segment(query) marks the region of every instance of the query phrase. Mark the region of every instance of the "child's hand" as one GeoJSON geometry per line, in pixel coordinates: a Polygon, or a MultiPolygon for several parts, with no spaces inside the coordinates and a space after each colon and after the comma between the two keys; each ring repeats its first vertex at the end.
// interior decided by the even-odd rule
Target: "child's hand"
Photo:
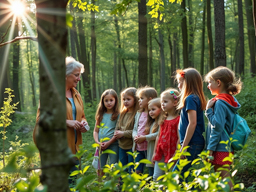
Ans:
{"type": "Polygon", "coordinates": [[[117,130],[114,134],[114,136],[118,139],[123,137],[124,136],[124,132],[122,131],[117,130]]]}
{"type": "Polygon", "coordinates": [[[213,107],[216,101],[217,100],[210,99],[212,100],[209,100],[207,104],[206,109],[208,109],[213,107]]]}
{"type": "Polygon", "coordinates": [[[154,161],[155,154],[155,152],[152,157],[152,161],[151,159],[152,164],[155,164],[155,159],[154,161]]]}
{"type": "Polygon", "coordinates": [[[138,136],[137,138],[135,137],[134,141],[138,144],[139,144],[145,141],[146,139],[146,137],[144,136],[138,136]]]}
{"type": "Polygon", "coordinates": [[[102,151],[106,150],[109,146],[110,145],[109,142],[105,142],[101,143],[101,149],[102,151]]]}

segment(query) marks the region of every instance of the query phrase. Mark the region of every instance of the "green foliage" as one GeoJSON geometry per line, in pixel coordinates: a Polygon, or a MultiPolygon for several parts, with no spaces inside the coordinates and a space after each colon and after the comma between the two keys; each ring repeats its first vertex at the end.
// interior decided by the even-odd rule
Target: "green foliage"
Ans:
{"type": "Polygon", "coordinates": [[[99,6],[97,6],[93,4],[88,4],[85,0],[84,2],[81,0],[72,0],[73,4],[72,4],[74,8],[77,7],[81,10],[84,11],[87,9],[89,11],[95,11],[99,12],[99,6]]]}
{"type": "Polygon", "coordinates": [[[6,88],[4,93],[7,93],[8,95],[8,97],[4,99],[7,101],[4,101],[3,107],[1,107],[0,115],[1,113],[0,120],[0,127],[1,127],[5,128],[1,131],[0,132],[2,135],[3,145],[2,156],[3,166],[5,166],[5,148],[4,146],[6,138],[7,140],[6,133],[6,127],[7,127],[11,124],[12,120],[9,118],[11,114],[12,114],[16,111],[13,111],[17,108],[16,107],[18,104],[18,102],[13,104],[11,104],[12,102],[12,97],[13,99],[14,95],[12,95],[13,90],[9,89],[11,88],[6,88]]]}
{"type": "Polygon", "coordinates": [[[17,105],[18,105],[18,102],[13,104],[11,104],[11,103],[13,99],[11,99],[15,96],[13,95],[12,94],[13,90],[9,89],[11,88],[6,88],[4,93],[7,93],[8,95],[8,97],[4,99],[7,100],[3,102],[3,107],[1,107],[0,115],[1,113],[0,120],[0,127],[7,127],[11,124],[12,120],[9,118],[11,114],[12,114],[16,111],[13,110],[15,110],[17,105]]]}
{"type": "Polygon", "coordinates": [[[243,87],[241,91],[236,97],[238,101],[241,105],[241,109],[239,109],[239,113],[247,122],[250,129],[255,131],[256,129],[256,92],[254,85],[256,81],[256,77],[253,78],[248,75],[243,80],[242,78],[243,83],[243,87]]]}

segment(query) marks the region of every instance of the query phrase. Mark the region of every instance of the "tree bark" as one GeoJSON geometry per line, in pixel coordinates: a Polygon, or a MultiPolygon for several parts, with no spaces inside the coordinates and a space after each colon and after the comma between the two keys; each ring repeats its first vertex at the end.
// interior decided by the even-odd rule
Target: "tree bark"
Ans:
{"type": "Polygon", "coordinates": [[[79,38],[80,46],[80,50],[84,53],[82,54],[80,53],[79,61],[84,64],[84,73],[82,73],[82,80],[83,86],[85,90],[84,99],[85,102],[92,102],[91,94],[90,77],[90,64],[88,54],[89,51],[88,51],[86,43],[85,34],[83,23],[82,19],[78,19],[79,38]]]}
{"type": "Polygon", "coordinates": [[[114,90],[118,91],[116,90],[118,90],[117,87],[117,60],[116,47],[116,43],[114,40],[114,59],[113,57],[114,61],[114,67],[113,65],[114,70],[113,68],[114,74],[114,78],[113,76],[114,83],[113,81],[114,86],[114,90]]]}
{"type": "MultiPolygon", "coordinates": [[[[93,94],[93,98],[92,98],[93,100],[96,99],[96,41],[95,24],[95,11],[91,11],[91,49],[92,65],[92,86],[93,94]]],[[[92,0],[92,4],[95,4],[95,0],[92,0]]]]}
{"type": "MultiPolygon", "coordinates": [[[[70,38],[71,54],[72,57],[76,59],[77,59],[76,49],[75,40],[76,32],[74,24],[75,26],[75,18],[73,19],[72,24],[72,28],[69,28],[70,36],[69,34],[70,38]]],[[[73,8],[74,10],[72,3],[73,3],[72,0],[69,4],[70,9],[70,13],[73,14],[74,17],[75,17],[74,14],[73,8]]]]}
{"type": "Polygon", "coordinates": [[[148,77],[148,81],[150,86],[153,86],[153,75],[152,71],[153,63],[153,54],[152,39],[152,34],[153,28],[150,24],[149,37],[149,62],[148,77]]]}
{"type": "Polygon", "coordinates": [[[239,73],[244,75],[244,33],[243,26],[244,28],[243,21],[243,9],[242,0],[238,0],[238,9],[239,25],[239,42],[240,46],[239,53],[239,73]]]}
{"type": "MultiPolygon", "coordinates": [[[[14,91],[14,95],[13,102],[15,103],[20,102],[20,94],[19,82],[20,64],[19,65],[20,58],[19,60],[20,54],[20,46],[19,41],[13,44],[13,76],[12,87],[14,91]]],[[[16,22],[14,32],[14,36],[18,36],[18,22],[16,19],[16,22]]],[[[20,111],[21,111],[21,107],[20,103],[17,106],[17,110],[20,111]]]]}
{"type": "Polygon", "coordinates": [[[164,50],[164,46],[163,35],[160,28],[158,30],[159,41],[158,44],[159,42],[160,58],[160,88],[161,92],[165,90],[165,63],[164,50]]]}
{"type": "Polygon", "coordinates": [[[186,6],[185,1],[187,0],[183,0],[181,4],[181,9],[183,10],[182,17],[181,27],[182,29],[182,36],[183,52],[183,67],[185,68],[189,67],[188,60],[188,36],[187,27],[186,10],[186,6]]]}
{"type": "Polygon", "coordinates": [[[118,75],[118,86],[119,84],[118,88],[119,88],[118,92],[120,92],[122,89],[122,81],[121,76],[122,78],[121,71],[122,71],[121,68],[121,42],[120,33],[117,17],[115,16],[114,15],[115,19],[115,27],[117,36],[118,50],[118,60],[117,67],[118,71],[117,69],[118,75]]]}
{"type": "Polygon", "coordinates": [[[252,74],[252,76],[254,76],[256,75],[256,71],[255,54],[255,31],[253,23],[252,3],[252,1],[250,0],[245,0],[246,11],[247,21],[248,40],[250,54],[250,58],[251,64],[250,71],[252,74]]]}
{"type": "Polygon", "coordinates": [[[146,15],[147,13],[146,0],[141,0],[138,4],[138,17],[139,27],[138,36],[139,52],[138,57],[139,65],[138,78],[139,82],[139,86],[144,86],[148,84],[148,69],[147,64],[148,66],[147,49],[147,20],[146,15]]]}
{"type": "Polygon", "coordinates": [[[212,35],[211,20],[211,0],[207,0],[207,6],[206,4],[207,8],[206,7],[207,11],[207,27],[208,39],[209,59],[209,63],[210,69],[211,71],[214,67],[213,51],[213,40],[212,35]]]}
{"type": "Polygon", "coordinates": [[[202,27],[202,36],[201,40],[202,38],[201,53],[201,57],[200,68],[200,72],[202,76],[204,73],[204,57],[205,41],[205,9],[206,11],[205,0],[204,2],[203,16],[202,27]]]}
{"type": "Polygon", "coordinates": [[[35,93],[36,95],[35,90],[35,83],[33,69],[33,64],[32,53],[31,42],[29,41],[27,41],[27,61],[28,65],[29,79],[31,84],[32,96],[33,107],[36,107],[36,100],[35,95],[36,97],[35,93]],[[30,58],[29,56],[30,54],[30,58]]]}
{"type": "Polygon", "coordinates": [[[188,66],[190,67],[194,67],[194,54],[193,56],[194,52],[194,33],[193,22],[192,5],[192,1],[190,0],[188,0],[188,8],[189,24],[189,35],[188,37],[189,41],[188,46],[188,55],[189,57],[188,62],[188,66]]]}
{"type": "Polygon", "coordinates": [[[41,183],[48,186],[48,192],[63,191],[61,192],[69,191],[68,178],[70,169],[74,164],[71,151],[68,146],[67,141],[66,113],[65,82],[65,59],[67,43],[66,12],[67,0],[43,0],[45,1],[35,0],[37,13],[36,12],[37,22],[37,26],[39,49],[40,99],[40,118],[38,124],[38,134],[36,134],[37,146],[40,153],[42,174],[41,174],[40,179],[41,183]],[[47,9],[62,11],[63,14],[48,14],[38,10],[47,9]]]}
{"type": "Polygon", "coordinates": [[[224,4],[224,0],[214,0],[214,11],[215,29],[215,67],[220,66],[226,66],[226,60],[225,41],[225,15],[224,4]]]}
{"type": "Polygon", "coordinates": [[[253,1],[253,7],[252,5],[253,11],[253,17],[255,32],[255,37],[256,35],[256,1],[254,0],[253,1]]]}

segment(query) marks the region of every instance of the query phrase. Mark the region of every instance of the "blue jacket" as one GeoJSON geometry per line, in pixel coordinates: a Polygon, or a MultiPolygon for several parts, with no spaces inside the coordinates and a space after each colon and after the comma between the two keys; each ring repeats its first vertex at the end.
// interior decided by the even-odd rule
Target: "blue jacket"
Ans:
{"type": "MultiPolygon", "coordinates": [[[[209,121],[208,126],[206,132],[206,146],[207,150],[229,152],[230,150],[227,146],[226,144],[220,144],[220,141],[226,141],[229,139],[224,130],[225,127],[225,129],[230,136],[230,132],[231,134],[235,114],[237,111],[241,106],[235,98],[234,98],[237,103],[238,103],[238,107],[235,107],[231,105],[227,102],[223,100],[217,100],[215,103],[214,108],[210,108],[205,111],[205,114],[209,121]]],[[[233,151],[232,147],[231,151],[233,151]]],[[[229,145],[230,147],[230,142],[229,145]]]]}

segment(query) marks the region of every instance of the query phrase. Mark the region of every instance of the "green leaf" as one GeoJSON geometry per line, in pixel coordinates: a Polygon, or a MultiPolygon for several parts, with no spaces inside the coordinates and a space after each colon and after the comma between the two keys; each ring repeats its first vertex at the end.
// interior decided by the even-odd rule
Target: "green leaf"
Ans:
{"type": "Polygon", "coordinates": [[[85,166],[82,172],[83,174],[87,171],[90,166],[86,166],[86,168],[85,166]]]}
{"type": "Polygon", "coordinates": [[[102,139],[101,138],[101,142],[108,141],[111,139],[107,137],[106,137],[102,139]]]}
{"type": "Polygon", "coordinates": [[[150,161],[147,159],[143,159],[139,161],[139,163],[150,164],[152,164],[151,161],[150,161]]]}
{"type": "Polygon", "coordinates": [[[73,171],[70,175],[70,176],[74,176],[79,174],[80,173],[82,172],[80,170],[77,170],[73,171]]]}
{"type": "Polygon", "coordinates": [[[18,171],[18,166],[16,162],[17,158],[17,154],[14,154],[10,159],[6,167],[5,167],[0,171],[4,172],[9,173],[14,173],[18,171]]]}
{"type": "Polygon", "coordinates": [[[104,151],[103,150],[102,154],[107,154],[105,153],[111,154],[115,154],[117,153],[112,150],[108,149],[104,151]]]}
{"type": "Polygon", "coordinates": [[[92,146],[94,148],[101,146],[97,143],[93,143],[92,146]]]}
{"type": "Polygon", "coordinates": [[[67,13],[66,16],[66,24],[69,28],[73,28],[72,27],[73,16],[71,14],[67,13]]]}

